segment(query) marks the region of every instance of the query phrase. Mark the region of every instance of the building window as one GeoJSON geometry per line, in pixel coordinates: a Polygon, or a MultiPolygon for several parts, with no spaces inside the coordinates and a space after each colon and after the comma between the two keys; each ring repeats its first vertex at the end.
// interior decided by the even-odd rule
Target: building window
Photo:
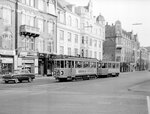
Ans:
{"type": "Polygon", "coordinates": [[[65,13],[61,11],[58,11],[58,21],[61,23],[65,23],[65,13]]]}
{"type": "Polygon", "coordinates": [[[72,33],[68,32],[68,41],[71,42],[71,34],[72,33]]]}
{"type": "Polygon", "coordinates": [[[71,48],[68,48],[68,55],[71,55],[71,48]]]}
{"type": "Polygon", "coordinates": [[[86,50],[86,57],[88,57],[88,50],[86,50]]]}
{"type": "Polygon", "coordinates": [[[78,50],[79,49],[75,48],[75,56],[79,55],[78,54],[78,50]]]}
{"type": "Polygon", "coordinates": [[[78,36],[79,35],[75,34],[75,43],[78,43],[78,36]]]}
{"type": "Polygon", "coordinates": [[[101,48],[101,40],[99,43],[99,48],[101,48]]]}
{"type": "Polygon", "coordinates": [[[71,26],[72,24],[72,19],[70,15],[68,18],[68,25],[71,26]]]}
{"type": "Polygon", "coordinates": [[[2,33],[2,35],[0,37],[0,48],[7,49],[13,49],[13,38],[12,33],[5,31],[7,32],[2,33]]]}
{"type": "Polygon", "coordinates": [[[48,33],[52,35],[54,34],[54,23],[51,21],[49,21],[48,24],[48,33]]]}
{"type": "Polygon", "coordinates": [[[44,50],[44,42],[43,38],[39,38],[38,43],[38,48],[39,52],[43,52],[44,50]]]}
{"type": "Polygon", "coordinates": [[[44,1],[42,0],[38,0],[38,9],[43,11],[44,9],[44,1]]]}
{"type": "Polygon", "coordinates": [[[25,13],[23,13],[21,14],[22,18],[22,25],[26,25],[26,17],[25,13]]]}
{"type": "Polygon", "coordinates": [[[47,51],[51,53],[52,51],[52,42],[50,41],[48,41],[47,47],[47,51]]]}
{"type": "Polygon", "coordinates": [[[61,30],[59,31],[60,39],[60,40],[64,40],[64,32],[65,31],[61,30]]]}
{"type": "Polygon", "coordinates": [[[56,15],[54,14],[56,14],[55,9],[55,3],[54,2],[56,1],[52,0],[48,0],[47,7],[47,11],[48,13],[56,15]]]}
{"type": "Polygon", "coordinates": [[[90,56],[92,59],[92,51],[90,51],[90,56]]]}
{"type": "Polygon", "coordinates": [[[97,41],[95,39],[95,43],[94,46],[97,47],[97,41]]]}
{"type": "Polygon", "coordinates": [[[75,19],[75,27],[78,28],[78,19],[75,19]]]}
{"type": "Polygon", "coordinates": [[[34,0],[30,0],[30,6],[33,7],[34,7],[34,3],[35,1],[34,0]]]}
{"type": "Polygon", "coordinates": [[[81,52],[81,56],[84,57],[84,50],[82,48],[81,52]]]}
{"type": "Polygon", "coordinates": [[[95,50],[94,55],[96,59],[97,57],[97,52],[95,50]]]}
{"type": "Polygon", "coordinates": [[[82,44],[84,44],[84,36],[82,36],[82,44]]]}
{"type": "Polygon", "coordinates": [[[2,13],[3,15],[2,16],[4,24],[5,25],[11,25],[12,21],[12,18],[11,7],[5,7],[2,9],[2,13]]]}
{"type": "Polygon", "coordinates": [[[40,30],[40,32],[43,32],[44,24],[44,20],[42,19],[38,19],[38,27],[40,30]]]}
{"type": "Polygon", "coordinates": [[[63,56],[64,52],[64,47],[62,46],[60,46],[60,54],[62,54],[63,56]]]}
{"type": "Polygon", "coordinates": [[[92,46],[92,39],[90,39],[90,46],[92,46]]]}
{"type": "Polygon", "coordinates": [[[99,52],[99,58],[101,61],[101,52],[99,52]]]}

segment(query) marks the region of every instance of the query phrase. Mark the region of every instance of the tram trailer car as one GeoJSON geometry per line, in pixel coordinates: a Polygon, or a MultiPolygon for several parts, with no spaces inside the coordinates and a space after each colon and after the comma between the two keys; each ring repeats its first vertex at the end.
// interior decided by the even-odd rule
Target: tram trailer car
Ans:
{"type": "Polygon", "coordinates": [[[110,61],[102,61],[98,63],[97,69],[97,73],[98,77],[115,77],[119,76],[120,72],[120,62],[110,61]]]}
{"type": "Polygon", "coordinates": [[[103,61],[99,62],[97,59],[87,58],[81,58],[72,57],[68,58],[63,58],[55,59],[54,62],[54,71],[53,76],[54,76],[56,80],[61,81],[68,80],[72,80],[79,79],[79,78],[84,80],[86,79],[102,77],[107,76],[105,77],[112,76],[119,76],[120,66],[119,62],[102,62],[103,61]]]}

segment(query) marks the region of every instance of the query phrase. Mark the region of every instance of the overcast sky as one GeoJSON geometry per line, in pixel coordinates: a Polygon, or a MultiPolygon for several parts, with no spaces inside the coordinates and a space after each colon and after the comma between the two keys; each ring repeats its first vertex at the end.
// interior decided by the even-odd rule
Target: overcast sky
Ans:
{"type": "MultiPolygon", "coordinates": [[[[109,24],[115,23],[116,20],[120,20],[122,24],[122,28],[127,31],[129,31],[133,30],[133,33],[136,34],[136,33],[138,34],[138,38],[141,46],[150,46],[150,0],[92,0],[93,2],[93,12],[95,16],[96,16],[100,13],[104,16],[105,20],[109,24]],[[142,23],[142,25],[132,25],[135,23],[142,23]]],[[[65,0],[72,4],[76,4],[78,6],[84,6],[88,4],[89,0],[65,0]]]]}

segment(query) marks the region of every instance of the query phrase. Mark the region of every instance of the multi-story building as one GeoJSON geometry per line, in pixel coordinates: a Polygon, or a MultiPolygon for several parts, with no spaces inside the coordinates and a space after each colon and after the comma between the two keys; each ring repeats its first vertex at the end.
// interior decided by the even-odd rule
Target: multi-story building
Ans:
{"type": "Polygon", "coordinates": [[[0,38],[1,42],[0,48],[1,47],[0,51],[2,63],[2,69],[7,70],[10,72],[17,69],[21,69],[24,68],[29,69],[30,72],[38,74],[42,74],[42,75],[50,73],[52,69],[51,64],[51,58],[50,60],[51,54],[56,54],[56,23],[57,25],[56,19],[57,21],[56,9],[57,3],[56,5],[56,0],[5,0],[1,0],[0,3],[0,20],[1,26],[0,30],[1,36],[0,38]]]}
{"type": "Polygon", "coordinates": [[[91,0],[90,0],[87,6],[82,6],[76,7],[76,11],[79,16],[80,16],[81,22],[81,45],[80,54],[82,57],[86,57],[97,58],[98,60],[102,60],[103,48],[103,44],[102,46],[104,39],[105,41],[105,21],[103,16],[102,15],[96,16],[98,17],[94,16],[93,15],[93,5],[91,0]]]}
{"type": "Polygon", "coordinates": [[[78,56],[87,57],[96,58],[100,60],[102,59],[102,44],[105,38],[105,26],[104,21],[105,23],[104,17],[101,15],[94,17],[92,11],[92,3],[90,0],[87,6],[77,6],[77,7],[64,1],[65,0],[58,0],[58,9],[57,7],[58,15],[57,42],[57,52],[58,54],[67,55],[78,56]]]}
{"type": "Polygon", "coordinates": [[[17,63],[16,67],[17,69],[23,67],[27,68],[32,72],[39,74],[43,74],[42,75],[51,73],[52,67],[51,69],[52,64],[50,58],[51,54],[56,53],[56,23],[57,25],[56,18],[56,1],[54,0],[45,0],[47,1],[41,0],[18,0],[16,8],[18,13],[17,16],[17,31],[16,48],[18,53],[17,54],[16,59],[17,63]]]}
{"type": "Polygon", "coordinates": [[[76,14],[75,10],[75,6],[68,3],[63,0],[58,0],[57,4],[58,8],[57,6],[57,12],[58,16],[57,21],[58,22],[57,25],[57,54],[60,55],[68,55],[75,56],[79,54],[80,54],[80,19],[79,15],[76,14]]]}
{"type": "Polygon", "coordinates": [[[0,69],[0,73],[8,73],[13,71],[15,62],[14,60],[15,52],[15,44],[14,46],[15,42],[15,4],[16,4],[14,0],[0,0],[0,26],[1,24],[0,31],[0,64],[1,62],[0,69]]]}
{"type": "Polygon", "coordinates": [[[115,25],[108,25],[108,23],[106,24],[105,29],[106,39],[103,45],[104,49],[104,58],[102,59],[114,61],[118,61],[121,62],[121,71],[129,71],[134,69],[136,65],[137,58],[137,54],[139,47],[139,42],[137,36],[138,35],[133,35],[133,32],[128,32],[122,29],[121,23],[120,21],[116,21],[115,25]]]}

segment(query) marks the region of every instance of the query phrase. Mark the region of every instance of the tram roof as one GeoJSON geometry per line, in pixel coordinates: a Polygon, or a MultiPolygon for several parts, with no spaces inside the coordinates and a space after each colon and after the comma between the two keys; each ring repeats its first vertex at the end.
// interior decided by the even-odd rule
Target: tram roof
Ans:
{"type": "Polygon", "coordinates": [[[80,57],[64,57],[62,58],[56,58],[53,60],[70,60],[83,61],[93,61],[97,62],[98,60],[96,58],[92,58],[80,57]]]}

